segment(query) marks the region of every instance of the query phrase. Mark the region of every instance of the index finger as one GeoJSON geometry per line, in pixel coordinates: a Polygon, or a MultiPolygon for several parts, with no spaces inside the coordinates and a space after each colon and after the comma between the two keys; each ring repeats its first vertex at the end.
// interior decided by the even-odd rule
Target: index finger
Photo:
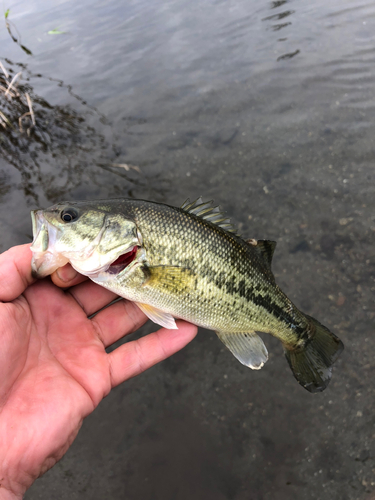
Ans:
{"type": "Polygon", "coordinates": [[[107,355],[110,365],[111,383],[113,388],[124,381],[141,373],[157,363],[165,359],[183,348],[196,336],[198,328],[194,325],[181,320],[177,321],[178,330],[170,330],[163,328],[142,338],[123,344],[107,355]]]}
{"type": "Polygon", "coordinates": [[[0,254],[0,301],[7,302],[13,300],[22,294],[27,287],[35,281],[31,274],[31,260],[32,254],[30,248],[31,244],[24,244],[26,245],[15,246],[0,254]]]}

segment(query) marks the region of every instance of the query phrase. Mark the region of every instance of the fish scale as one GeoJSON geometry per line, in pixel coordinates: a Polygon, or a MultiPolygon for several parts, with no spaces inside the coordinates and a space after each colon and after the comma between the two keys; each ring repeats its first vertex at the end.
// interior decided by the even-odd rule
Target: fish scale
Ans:
{"type": "MultiPolygon", "coordinates": [[[[195,272],[197,276],[196,290],[190,290],[185,299],[189,302],[189,306],[198,316],[201,326],[236,332],[253,331],[262,331],[280,333],[281,328],[279,322],[275,322],[272,305],[276,305],[281,308],[290,306],[290,302],[277,286],[273,298],[264,292],[271,284],[265,275],[258,272],[259,258],[252,246],[244,245],[242,241],[209,222],[191,214],[195,223],[183,224],[187,214],[172,210],[168,218],[162,216],[165,212],[135,210],[134,218],[143,235],[148,234],[147,230],[152,223],[155,233],[160,235],[159,245],[148,248],[148,259],[151,265],[167,265],[187,267],[195,272]],[[251,290],[258,288],[258,295],[265,297],[265,308],[245,299],[246,293],[240,293],[241,283],[244,289],[251,290]],[[230,308],[237,321],[228,325],[224,314],[219,314],[226,311],[230,308]],[[198,302],[203,298],[207,299],[206,307],[202,308],[198,302]],[[199,311],[194,310],[194,304],[198,304],[199,311]],[[225,279],[223,279],[224,270],[226,268],[225,279]],[[187,253],[192,255],[187,259],[187,253]],[[216,279],[221,275],[222,280],[216,279]],[[222,315],[224,320],[219,321],[222,315]]],[[[152,297],[155,306],[160,305],[181,314],[178,301],[172,293],[164,304],[158,304],[160,297],[152,297]]],[[[147,239],[144,235],[145,248],[147,239]]],[[[303,322],[303,317],[298,318],[303,322]]]]}
{"type": "Polygon", "coordinates": [[[293,304],[277,285],[271,269],[271,262],[276,243],[265,240],[244,240],[239,236],[227,217],[209,202],[187,200],[180,208],[142,200],[115,199],[89,202],[63,202],[49,209],[32,212],[34,237],[32,248],[34,273],[40,278],[52,272],[64,262],[70,262],[75,269],[102,286],[137,304],[150,319],[167,328],[176,328],[174,317],[181,318],[203,327],[214,330],[222,341],[240,362],[254,369],[260,369],[268,358],[266,347],[256,332],[270,333],[281,341],[289,364],[298,382],[310,392],[323,391],[331,377],[332,365],[343,348],[341,341],[318,321],[303,313],[293,304]]]}

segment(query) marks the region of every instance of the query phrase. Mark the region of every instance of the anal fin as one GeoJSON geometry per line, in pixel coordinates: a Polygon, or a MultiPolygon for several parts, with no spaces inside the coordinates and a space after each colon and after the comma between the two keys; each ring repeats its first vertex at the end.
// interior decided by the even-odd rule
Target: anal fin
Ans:
{"type": "Polygon", "coordinates": [[[223,343],[241,363],[253,369],[261,369],[266,361],[268,360],[268,353],[262,339],[255,332],[241,333],[215,332],[223,343]]]}
{"type": "Polygon", "coordinates": [[[175,320],[171,314],[164,312],[152,306],[145,304],[136,302],[136,304],[141,310],[150,320],[159,325],[165,328],[170,329],[178,329],[177,324],[176,326],[175,320]]]}

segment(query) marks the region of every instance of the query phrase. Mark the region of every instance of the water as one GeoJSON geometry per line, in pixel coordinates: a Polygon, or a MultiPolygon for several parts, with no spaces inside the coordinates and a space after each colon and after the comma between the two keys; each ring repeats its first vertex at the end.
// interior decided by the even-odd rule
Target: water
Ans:
{"type": "Polygon", "coordinates": [[[0,107],[15,127],[0,130],[0,204],[1,250],[31,240],[30,210],[62,200],[120,196],[142,198],[179,205],[188,197],[213,198],[230,214],[245,236],[278,240],[273,268],[279,284],[304,311],[318,318],[342,338],[347,349],[335,368],[332,383],[325,393],[314,397],[304,392],[293,380],[277,343],[267,339],[272,356],[261,372],[250,372],[235,362],[211,333],[202,332],[196,341],[177,356],[115,390],[85,424],[75,444],[64,459],[31,489],[26,498],[58,498],[204,499],[368,499],[374,489],[373,409],[375,401],[372,377],[374,344],[374,270],[375,4],[369,1],[214,1],[198,2],[153,0],[126,2],[15,2],[7,5],[14,41],[4,26],[0,30],[0,60],[12,75],[23,70],[19,91],[32,97],[37,125],[29,135],[18,131],[18,117],[28,109],[16,99],[9,102],[0,94],[0,107]],[[56,27],[67,34],[47,35],[56,27]],[[123,164],[139,167],[126,170],[123,164]]]}

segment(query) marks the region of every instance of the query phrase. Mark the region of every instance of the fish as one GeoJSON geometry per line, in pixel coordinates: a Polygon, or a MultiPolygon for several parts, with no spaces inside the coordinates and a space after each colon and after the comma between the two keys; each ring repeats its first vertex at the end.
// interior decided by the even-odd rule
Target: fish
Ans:
{"type": "Polygon", "coordinates": [[[175,317],[216,332],[222,342],[243,365],[253,369],[261,369],[268,358],[267,348],[257,332],[268,333],[280,340],[288,363],[294,376],[301,386],[311,393],[322,392],[327,386],[332,376],[332,366],[344,348],[340,339],[315,319],[300,311],[277,285],[271,267],[276,242],[268,240],[243,239],[227,217],[212,201],[204,202],[201,197],[191,203],[189,199],[180,207],[143,200],[125,199],[62,202],[44,210],[31,211],[34,239],[31,247],[33,276],[42,279],[69,262],[75,270],[127,300],[135,302],[148,318],[167,329],[176,329],[175,317]]]}

